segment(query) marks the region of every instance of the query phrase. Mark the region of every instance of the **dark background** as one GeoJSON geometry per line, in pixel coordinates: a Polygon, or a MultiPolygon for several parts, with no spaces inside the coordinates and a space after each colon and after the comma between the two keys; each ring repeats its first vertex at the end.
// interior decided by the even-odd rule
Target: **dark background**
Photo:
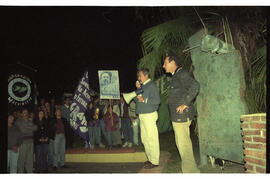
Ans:
{"type": "Polygon", "coordinates": [[[5,54],[9,64],[15,64],[19,62],[36,70],[35,77],[39,93],[39,97],[47,97],[54,96],[59,99],[64,92],[73,93],[85,70],[89,69],[89,83],[91,88],[99,93],[98,70],[119,70],[120,92],[129,92],[135,89],[136,73],[136,67],[138,59],[142,58],[140,44],[140,35],[144,29],[135,21],[135,7],[2,7],[5,13],[6,33],[7,40],[5,46],[5,54]]]}

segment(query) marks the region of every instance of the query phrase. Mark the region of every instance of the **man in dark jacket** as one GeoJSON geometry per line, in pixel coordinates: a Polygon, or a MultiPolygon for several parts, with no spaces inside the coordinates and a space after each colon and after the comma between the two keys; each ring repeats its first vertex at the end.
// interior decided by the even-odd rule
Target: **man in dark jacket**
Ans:
{"type": "Polygon", "coordinates": [[[195,113],[193,102],[198,94],[199,90],[199,83],[189,75],[189,73],[183,69],[180,65],[180,59],[174,54],[170,54],[165,57],[163,67],[167,73],[172,73],[171,87],[169,92],[169,96],[168,100],[170,111],[171,119],[173,127],[175,134],[175,138],[177,147],[182,160],[181,164],[183,173],[198,173],[200,172],[198,168],[194,159],[192,144],[190,137],[189,128],[192,119],[194,119],[195,113]]]}
{"type": "Polygon", "coordinates": [[[13,124],[14,120],[14,116],[11,114],[9,114],[8,117],[8,155],[7,159],[8,165],[7,165],[10,169],[10,173],[17,173],[17,163],[19,155],[20,146],[21,146],[23,140],[22,135],[18,127],[14,125],[13,124]]]}

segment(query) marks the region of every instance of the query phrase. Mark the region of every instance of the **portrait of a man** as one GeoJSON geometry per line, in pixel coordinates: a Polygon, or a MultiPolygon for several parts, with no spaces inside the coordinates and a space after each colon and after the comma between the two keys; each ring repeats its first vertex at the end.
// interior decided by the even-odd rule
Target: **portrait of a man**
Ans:
{"type": "Polygon", "coordinates": [[[103,99],[119,99],[120,97],[119,84],[118,71],[111,71],[105,70],[107,71],[98,71],[100,87],[100,98],[103,99]]]}

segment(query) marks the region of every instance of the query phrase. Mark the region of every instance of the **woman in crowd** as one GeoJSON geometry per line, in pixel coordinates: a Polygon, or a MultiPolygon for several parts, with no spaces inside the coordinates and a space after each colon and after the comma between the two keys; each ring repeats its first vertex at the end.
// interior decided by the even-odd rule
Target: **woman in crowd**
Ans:
{"type": "Polygon", "coordinates": [[[104,112],[104,116],[107,112],[107,110],[110,105],[112,107],[112,111],[116,114],[119,120],[118,125],[117,123],[116,130],[117,146],[121,147],[122,142],[122,138],[121,123],[121,118],[119,117],[120,115],[119,101],[118,100],[110,99],[109,100],[107,106],[106,108],[105,106],[104,112]]]}
{"type": "Polygon", "coordinates": [[[47,114],[49,117],[53,117],[53,112],[52,114],[51,106],[49,102],[45,102],[45,108],[47,112],[47,114]]]}
{"type": "Polygon", "coordinates": [[[35,158],[36,166],[35,168],[37,173],[44,172],[48,171],[48,161],[47,163],[48,147],[49,143],[48,122],[45,117],[44,115],[44,111],[43,110],[39,110],[37,119],[36,117],[35,119],[35,123],[38,127],[37,131],[35,131],[34,136],[35,154],[35,158]]]}
{"type": "Polygon", "coordinates": [[[86,141],[85,148],[91,147],[89,148],[94,149],[94,147],[95,139],[98,137],[95,134],[96,131],[94,131],[98,129],[95,128],[96,122],[96,120],[94,118],[95,110],[93,106],[93,102],[91,102],[88,104],[88,108],[85,114],[85,115],[87,122],[88,129],[89,141],[86,141]]]}
{"type": "Polygon", "coordinates": [[[20,145],[22,144],[22,139],[23,141],[22,135],[18,127],[13,124],[14,120],[14,116],[11,114],[9,114],[8,117],[8,150],[7,163],[7,167],[10,168],[10,173],[17,173],[17,161],[18,161],[20,145]]]}
{"type": "Polygon", "coordinates": [[[55,98],[51,98],[50,101],[50,105],[51,111],[50,109],[52,116],[53,116],[55,112],[55,104],[56,106],[55,102],[55,98]]]}
{"type": "Polygon", "coordinates": [[[110,150],[112,149],[112,146],[117,146],[117,125],[119,121],[119,119],[116,113],[113,112],[112,108],[109,104],[108,109],[104,117],[105,128],[106,130],[107,135],[108,143],[107,149],[110,150]]]}

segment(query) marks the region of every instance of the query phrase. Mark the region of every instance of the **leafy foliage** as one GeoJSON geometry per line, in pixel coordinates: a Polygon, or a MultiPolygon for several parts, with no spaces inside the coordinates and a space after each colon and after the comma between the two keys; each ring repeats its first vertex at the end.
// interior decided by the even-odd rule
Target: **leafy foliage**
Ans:
{"type": "Polygon", "coordinates": [[[190,36],[195,30],[189,25],[187,18],[178,18],[173,20],[172,20],[145,30],[142,34],[142,45],[143,57],[139,61],[138,68],[144,67],[149,68],[151,77],[153,79],[160,77],[163,73],[162,67],[164,58],[167,52],[175,52],[176,54],[180,54],[184,47],[187,43],[187,41],[190,36]]]}
{"type": "Polygon", "coordinates": [[[246,99],[249,110],[250,113],[266,112],[266,94],[267,96],[266,83],[266,46],[265,44],[262,48],[258,49],[258,50],[255,54],[255,55],[250,58],[250,68],[247,74],[247,80],[246,99]]]}

